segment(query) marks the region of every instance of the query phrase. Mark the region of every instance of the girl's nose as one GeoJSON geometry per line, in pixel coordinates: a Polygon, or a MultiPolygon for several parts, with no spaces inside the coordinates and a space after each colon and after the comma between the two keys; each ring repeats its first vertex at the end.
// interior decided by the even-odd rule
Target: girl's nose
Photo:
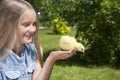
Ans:
{"type": "Polygon", "coordinates": [[[31,25],[30,27],[30,31],[33,32],[37,31],[36,30],[36,26],[31,25]]]}

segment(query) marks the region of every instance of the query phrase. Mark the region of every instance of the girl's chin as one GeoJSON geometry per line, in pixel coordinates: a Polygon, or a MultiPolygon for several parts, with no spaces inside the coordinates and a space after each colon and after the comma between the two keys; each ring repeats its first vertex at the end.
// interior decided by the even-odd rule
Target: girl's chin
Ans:
{"type": "Polygon", "coordinates": [[[31,41],[33,40],[28,40],[24,42],[25,44],[33,42],[31,41]]]}

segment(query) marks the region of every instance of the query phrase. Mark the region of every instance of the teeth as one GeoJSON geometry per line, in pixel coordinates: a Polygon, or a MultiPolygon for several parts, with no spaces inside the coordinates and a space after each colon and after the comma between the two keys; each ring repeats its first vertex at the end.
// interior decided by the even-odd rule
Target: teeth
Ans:
{"type": "Polygon", "coordinates": [[[26,35],[27,38],[31,38],[33,36],[31,35],[26,35]]]}

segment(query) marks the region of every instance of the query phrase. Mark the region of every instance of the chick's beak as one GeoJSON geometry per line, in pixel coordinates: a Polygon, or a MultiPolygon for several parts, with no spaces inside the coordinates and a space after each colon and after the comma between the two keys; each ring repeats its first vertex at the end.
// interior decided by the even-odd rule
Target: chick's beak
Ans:
{"type": "Polygon", "coordinates": [[[82,49],[82,53],[85,53],[84,49],[83,51],[82,49]]]}

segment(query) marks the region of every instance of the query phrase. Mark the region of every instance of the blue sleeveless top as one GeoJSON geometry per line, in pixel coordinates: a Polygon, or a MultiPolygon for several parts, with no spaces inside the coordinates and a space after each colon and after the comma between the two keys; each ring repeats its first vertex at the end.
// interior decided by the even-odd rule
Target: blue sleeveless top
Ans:
{"type": "Polygon", "coordinates": [[[36,62],[35,64],[37,52],[35,46],[32,44],[25,44],[23,51],[20,57],[13,52],[11,50],[10,52],[6,59],[0,64],[0,80],[31,80],[32,78],[32,74],[36,66],[36,62]]]}

